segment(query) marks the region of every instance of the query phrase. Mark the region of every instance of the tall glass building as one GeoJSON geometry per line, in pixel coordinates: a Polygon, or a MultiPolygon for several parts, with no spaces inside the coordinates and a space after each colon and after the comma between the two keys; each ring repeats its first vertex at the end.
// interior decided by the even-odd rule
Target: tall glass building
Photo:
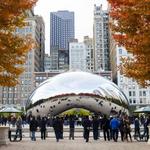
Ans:
{"type": "Polygon", "coordinates": [[[50,45],[51,47],[55,47],[58,46],[59,50],[68,50],[69,45],[68,42],[72,39],[74,39],[74,12],[64,11],[58,11],[56,12],[51,12],[50,15],[50,45]]]}
{"type": "Polygon", "coordinates": [[[63,11],[51,12],[50,15],[50,51],[52,58],[54,58],[53,55],[58,58],[57,61],[52,59],[52,63],[56,64],[59,67],[56,69],[61,70],[68,70],[69,66],[69,43],[73,38],[74,40],[74,33],[75,35],[74,26],[74,12],[70,12],[65,10],[63,11]],[[56,49],[57,47],[57,51],[56,49]]]}

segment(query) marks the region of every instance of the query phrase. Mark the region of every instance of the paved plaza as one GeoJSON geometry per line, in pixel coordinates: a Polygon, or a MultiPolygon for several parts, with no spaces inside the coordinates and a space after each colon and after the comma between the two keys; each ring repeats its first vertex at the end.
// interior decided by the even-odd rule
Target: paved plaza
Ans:
{"type": "MultiPolygon", "coordinates": [[[[51,132],[52,128],[49,128],[49,135],[47,139],[45,140],[41,140],[39,131],[36,134],[37,140],[35,141],[31,141],[29,137],[28,126],[25,126],[27,127],[23,129],[28,131],[26,132],[24,132],[23,135],[23,140],[19,142],[7,142],[9,143],[5,146],[0,146],[0,150],[150,150],[150,144],[147,144],[147,142],[138,142],[131,138],[135,141],[131,142],[121,142],[121,140],[119,136],[118,142],[110,141],[104,141],[103,138],[102,133],[100,133],[101,136],[99,140],[95,141],[93,139],[92,132],[90,132],[90,139],[88,143],[86,143],[82,136],[83,136],[83,132],[79,132],[75,132],[75,140],[69,140],[68,138],[69,136],[69,132],[64,132],[64,139],[59,141],[60,142],[56,142],[55,136],[53,131],[52,130],[51,132]]],[[[76,126],[76,131],[78,130],[80,131],[82,128],[80,126],[76,126]]],[[[67,131],[68,127],[66,125],[64,128],[64,131],[67,131]]]]}
{"type": "Polygon", "coordinates": [[[70,140],[66,139],[60,140],[60,142],[55,142],[57,141],[53,138],[51,139],[41,140],[39,137],[36,141],[32,142],[29,138],[25,139],[24,139],[20,142],[9,142],[8,145],[4,146],[0,146],[0,150],[150,150],[150,145],[149,145],[145,142],[141,142],[133,141],[132,143],[130,142],[123,142],[119,141],[117,142],[109,141],[111,142],[106,142],[101,139],[102,140],[95,141],[91,138],[88,144],[82,138],[79,138],[74,140],[70,140]]]}

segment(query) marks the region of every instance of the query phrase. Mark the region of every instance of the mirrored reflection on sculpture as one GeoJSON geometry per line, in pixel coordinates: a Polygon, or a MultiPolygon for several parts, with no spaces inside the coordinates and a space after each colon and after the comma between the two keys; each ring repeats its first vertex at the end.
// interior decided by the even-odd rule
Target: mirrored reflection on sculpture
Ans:
{"type": "Polygon", "coordinates": [[[101,113],[109,115],[112,112],[127,112],[128,114],[128,101],[124,94],[115,84],[108,80],[98,75],[93,74],[85,72],[81,72],[77,71],[79,72],[68,72],[57,75],[45,81],[36,88],[31,95],[26,105],[27,111],[27,113],[31,113],[36,116],[39,115],[45,115],[49,114],[52,115],[56,115],[66,110],[73,108],[84,108],[94,112],[101,113]]]}

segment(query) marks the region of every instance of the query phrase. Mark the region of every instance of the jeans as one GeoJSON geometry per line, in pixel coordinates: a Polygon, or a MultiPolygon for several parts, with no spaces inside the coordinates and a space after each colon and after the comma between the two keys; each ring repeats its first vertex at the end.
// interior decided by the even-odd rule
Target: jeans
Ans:
{"type": "Polygon", "coordinates": [[[118,129],[112,129],[112,133],[113,139],[116,143],[118,139],[118,129]]]}
{"type": "Polygon", "coordinates": [[[36,141],[35,132],[36,131],[31,131],[31,139],[32,141],[36,141]]]}
{"type": "Polygon", "coordinates": [[[53,130],[55,131],[55,134],[57,142],[59,141],[60,137],[61,131],[57,130],[53,130]]]}
{"type": "Polygon", "coordinates": [[[93,129],[93,136],[94,140],[97,140],[98,138],[98,129],[93,129]]]}
{"type": "Polygon", "coordinates": [[[74,141],[74,128],[70,128],[69,140],[70,139],[72,138],[74,141]]]}
{"type": "Polygon", "coordinates": [[[41,130],[41,139],[44,139],[45,141],[46,137],[46,130],[41,130]]]}
{"type": "Polygon", "coordinates": [[[86,140],[87,143],[89,140],[89,138],[90,130],[86,128],[84,130],[84,137],[86,140]]]}
{"type": "Polygon", "coordinates": [[[19,133],[19,137],[21,141],[22,139],[22,129],[16,129],[16,133],[15,140],[17,139],[19,133]]]}

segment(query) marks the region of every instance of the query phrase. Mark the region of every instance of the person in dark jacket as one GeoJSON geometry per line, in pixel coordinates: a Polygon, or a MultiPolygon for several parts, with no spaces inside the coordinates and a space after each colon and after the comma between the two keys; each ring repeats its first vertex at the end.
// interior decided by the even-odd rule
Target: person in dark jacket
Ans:
{"type": "Polygon", "coordinates": [[[57,116],[58,117],[54,118],[53,122],[53,126],[56,138],[56,140],[58,143],[60,138],[61,140],[61,131],[62,133],[61,128],[62,124],[61,126],[61,121],[59,117],[57,116]]]}
{"type": "Polygon", "coordinates": [[[123,143],[125,135],[124,123],[125,125],[124,120],[122,117],[120,120],[119,129],[121,137],[121,140],[123,143]]]}
{"type": "Polygon", "coordinates": [[[149,138],[149,131],[148,126],[150,123],[150,118],[146,117],[144,123],[144,132],[142,136],[141,137],[141,138],[145,138],[143,137],[146,136],[146,140],[150,139],[149,138]]]}
{"type": "Polygon", "coordinates": [[[134,136],[135,140],[137,137],[140,138],[140,123],[138,118],[135,118],[134,125],[134,136]]]}
{"type": "Polygon", "coordinates": [[[105,114],[102,120],[102,128],[105,142],[107,139],[109,142],[110,138],[110,130],[109,132],[110,128],[110,122],[106,115],[105,114]]]}
{"type": "Polygon", "coordinates": [[[46,139],[46,129],[47,121],[45,117],[42,117],[41,121],[40,122],[40,127],[41,135],[41,139],[44,140],[46,139]]]}
{"type": "Polygon", "coordinates": [[[60,130],[61,128],[60,133],[60,139],[63,139],[63,128],[64,120],[62,116],[59,120],[60,120],[60,130]]]}
{"type": "Polygon", "coordinates": [[[89,140],[90,129],[91,125],[91,121],[90,121],[88,116],[87,115],[85,119],[84,119],[82,124],[84,129],[84,137],[86,140],[87,143],[89,140]]]}
{"type": "Polygon", "coordinates": [[[93,117],[92,125],[93,129],[93,136],[94,140],[97,140],[98,139],[98,135],[99,125],[99,121],[97,116],[93,117]]]}
{"type": "Polygon", "coordinates": [[[75,124],[75,120],[73,116],[70,116],[69,125],[70,133],[69,134],[69,138],[71,141],[71,137],[73,141],[74,139],[74,134],[75,124]]]}
{"type": "Polygon", "coordinates": [[[29,127],[31,134],[31,139],[32,141],[36,141],[35,132],[37,131],[38,123],[34,116],[31,118],[31,119],[29,127]]]}

